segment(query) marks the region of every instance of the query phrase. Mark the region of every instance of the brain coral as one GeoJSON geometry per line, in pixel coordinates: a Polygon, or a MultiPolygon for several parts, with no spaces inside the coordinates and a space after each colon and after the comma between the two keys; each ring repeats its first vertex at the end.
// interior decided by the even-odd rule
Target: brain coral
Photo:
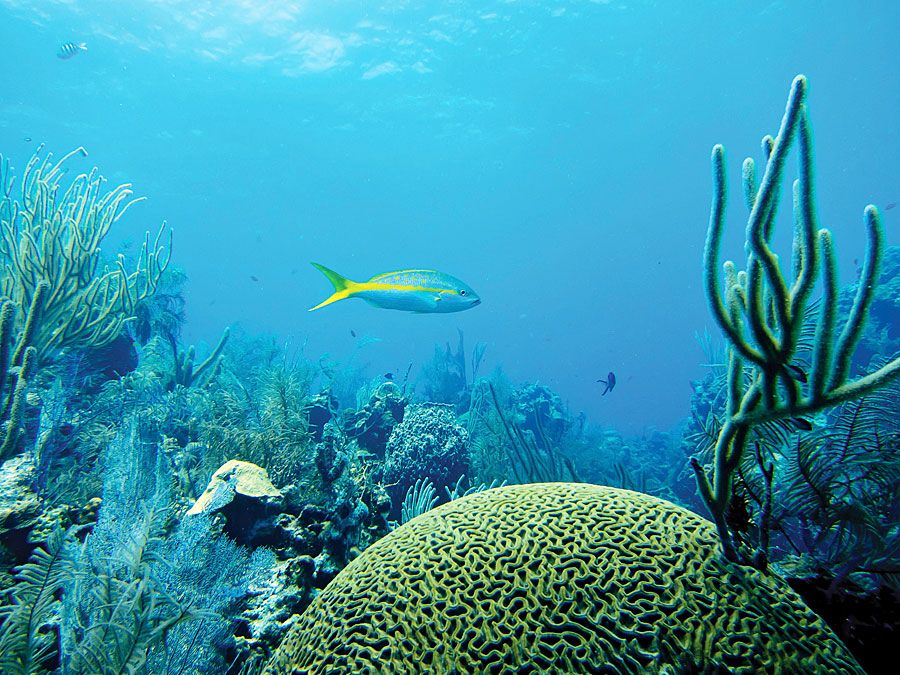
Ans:
{"type": "Polygon", "coordinates": [[[502,487],[456,500],[417,517],[374,544],[348,565],[305,611],[268,666],[268,673],[454,673],[551,672],[654,673],[863,673],[860,667],[831,631],[780,578],[723,561],[712,525],[693,513],[656,498],[629,491],[582,484],[550,483],[502,487]]]}

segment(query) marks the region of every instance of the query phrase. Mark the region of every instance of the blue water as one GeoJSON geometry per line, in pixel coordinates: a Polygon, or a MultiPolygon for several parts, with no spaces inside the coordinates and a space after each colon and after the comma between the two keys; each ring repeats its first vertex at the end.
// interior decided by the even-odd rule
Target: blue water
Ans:
{"type": "MultiPolygon", "coordinates": [[[[175,229],[175,263],[188,274],[186,342],[215,342],[224,326],[239,323],[248,333],[272,333],[313,359],[325,354],[367,365],[367,373],[419,371],[435,349],[463,329],[468,346],[487,343],[482,373],[501,365],[515,382],[541,381],[593,421],[629,432],[673,426],[689,412],[690,380],[705,374],[695,333],[712,326],[701,284],[701,256],[710,199],[709,152],[715,142],[725,143],[732,180],[727,256],[741,256],[745,218],[737,180],[744,155],[759,156],[760,137],[777,130],[792,76],[803,71],[811,82],[810,104],[816,139],[820,219],[836,235],[843,281],[850,281],[864,249],[863,206],[900,201],[900,77],[900,2],[803,2],[324,2],[132,0],[128,2],[0,0],[0,150],[20,171],[40,141],[58,156],[82,144],[90,154],[77,167],[99,166],[112,182],[130,181],[146,200],[117,225],[110,244],[135,243],[164,219],[175,229]],[[350,300],[307,314],[332,288],[307,262],[318,261],[356,280],[408,266],[440,269],[464,280],[480,293],[482,305],[461,314],[415,315],[381,310],[350,300]],[[89,50],[67,61],[55,56],[65,41],[86,42],[89,50]],[[602,399],[597,378],[616,372],[618,387],[602,399]]],[[[889,243],[900,244],[900,210],[883,211],[889,243]]]]}

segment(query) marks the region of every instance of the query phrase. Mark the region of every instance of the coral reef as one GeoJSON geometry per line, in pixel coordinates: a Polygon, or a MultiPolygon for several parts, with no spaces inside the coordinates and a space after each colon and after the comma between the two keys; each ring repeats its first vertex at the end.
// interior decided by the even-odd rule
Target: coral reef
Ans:
{"type": "Polygon", "coordinates": [[[45,663],[51,660],[55,653],[55,634],[47,628],[53,625],[55,597],[70,581],[71,573],[64,554],[64,531],[57,527],[44,547],[37,547],[28,563],[19,568],[16,575],[16,584],[12,592],[12,606],[5,608],[4,622],[0,628],[0,671],[8,675],[26,675],[44,669],[45,663]]]}
{"type": "Polygon", "coordinates": [[[35,326],[46,296],[47,284],[40,284],[32,302],[24,329],[15,341],[13,336],[16,311],[14,303],[0,297],[0,421],[6,426],[0,445],[0,463],[18,451],[28,407],[27,396],[29,388],[29,381],[35,373],[37,363],[37,351],[30,343],[33,337],[35,326]]]}
{"type": "MultiPolygon", "coordinates": [[[[523,423],[531,423],[533,430],[525,429],[505,412],[493,384],[488,383],[491,399],[496,417],[500,422],[504,432],[506,442],[503,446],[506,451],[509,465],[517,481],[522,482],[546,482],[567,480],[580,481],[579,477],[570,458],[560,452],[558,445],[546,434],[541,419],[546,415],[552,420],[552,408],[542,412],[527,403],[523,408],[528,414],[522,414],[521,402],[514,408],[515,416],[519,416],[523,423]]],[[[567,425],[563,425],[557,430],[561,439],[567,425]]]]}
{"type": "MultiPolygon", "coordinates": [[[[458,344],[455,352],[447,341],[443,350],[437,345],[432,359],[423,369],[423,387],[426,400],[430,402],[452,404],[458,413],[466,412],[470,399],[470,381],[468,377],[463,330],[458,330],[458,344]]],[[[471,382],[475,381],[486,347],[485,343],[477,343],[472,351],[471,362],[471,382]]]]}
{"type": "Polygon", "coordinates": [[[35,525],[42,513],[42,505],[40,499],[31,486],[36,471],[32,456],[22,454],[0,465],[0,542],[21,561],[28,557],[22,555],[22,550],[28,550],[26,543],[27,535],[35,525]]]}
{"type": "Polygon", "coordinates": [[[403,420],[408,400],[400,388],[394,382],[385,382],[378,385],[365,405],[358,410],[346,412],[342,424],[347,430],[349,437],[355,439],[362,448],[381,458],[384,457],[388,440],[395,426],[403,420]]]}
{"type": "Polygon", "coordinates": [[[221,357],[226,343],[230,334],[230,329],[226,327],[216,346],[208,356],[200,363],[195,366],[196,350],[192,344],[186,352],[179,351],[175,340],[171,337],[171,343],[174,360],[174,377],[168,386],[170,389],[179,386],[189,387],[193,385],[202,386],[214,378],[221,365],[221,357]]]}
{"type": "Polygon", "coordinates": [[[79,148],[55,163],[50,155],[41,159],[39,148],[25,168],[18,193],[14,194],[10,164],[0,156],[0,403],[5,431],[0,449],[0,461],[20,451],[21,427],[30,408],[26,399],[29,382],[40,366],[57,361],[65,351],[105,347],[120,337],[127,321],[134,316],[136,304],[151,298],[171,259],[160,243],[164,226],[151,244],[149,232],[136,262],[129,270],[121,254],[112,268],[102,265],[101,244],[111,228],[135,202],[128,184],[105,191],[97,168],[66,183],[66,160],[84,150],[79,148]]]}
{"type": "Polygon", "coordinates": [[[211,407],[200,424],[197,437],[224,459],[241,459],[263,467],[274,484],[280,487],[291,485],[302,485],[311,490],[319,490],[321,482],[315,470],[315,445],[305,408],[308,392],[308,383],[302,376],[290,370],[272,366],[241,374],[233,368],[227,368],[221,377],[226,381],[214,389],[206,399],[206,406],[211,407]]]}
{"type": "Polygon", "coordinates": [[[542,435],[546,436],[550,444],[559,445],[571,423],[571,419],[562,400],[547,386],[536,383],[520,387],[514,392],[513,397],[515,412],[515,420],[521,429],[529,431],[536,437],[542,435]]]}
{"type": "Polygon", "coordinates": [[[411,667],[443,672],[580,672],[590,668],[624,672],[863,672],[854,659],[823,623],[779,577],[728,562],[715,554],[716,532],[712,525],[692,513],[652,497],[622,490],[577,484],[554,483],[497,488],[445,504],[395,530],[350,564],[308,608],[267,667],[268,673],[388,670],[407,673],[411,667]]]}
{"type": "Polygon", "coordinates": [[[315,442],[320,443],[323,439],[326,425],[333,418],[333,413],[337,406],[337,400],[326,392],[323,392],[311,397],[304,405],[303,411],[307,418],[309,429],[315,442]]]}
{"type": "Polygon", "coordinates": [[[58,522],[51,527],[47,543],[34,549],[31,562],[19,570],[18,582],[0,616],[6,617],[0,629],[3,673],[67,672],[72,673],[123,672],[169,672],[189,662],[200,672],[223,672],[224,664],[219,646],[228,639],[233,622],[228,614],[234,603],[245,596],[250,580],[264,575],[271,566],[270,553],[249,554],[222,535],[205,516],[194,516],[174,527],[170,518],[171,483],[162,449],[150,439],[160,435],[151,422],[131,419],[124,424],[102,454],[103,498],[96,525],[70,528],[65,538],[58,522]]]}
{"type": "Polygon", "coordinates": [[[234,541],[243,545],[251,544],[260,545],[271,528],[268,524],[272,515],[279,512],[283,497],[282,493],[271,483],[265,470],[252,463],[239,460],[229,460],[214,473],[206,489],[187,512],[187,516],[222,514],[225,520],[223,531],[234,541]],[[264,532],[258,531],[261,526],[264,532]]]}
{"type": "MultiPolygon", "coordinates": [[[[896,262],[886,257],[881,289],[869,292],[880,245],[876,214],[868,210],[873,249],[856,286],[834,314],[802,299],[815,257],[824,259],[826,297],[837,298],[827,233],[810,243],[809,152],[802,152],[796,283],[788,291],[767,249],[777,165],[757,192],[749,166],[745,186],[755,212],[747,275],[726,266],[725,318],[742,343],[733,344],[730,369],[716,356],[711,376],[697,387],[695,417],[683,442],[696,456],[705,502],[684,487],[685,453],[663,432],[628,438],[572,414],[549,386],[510,382],[498,367],[490,377],[476,378],[484,350],[439,345],[415,393],[405,377],[369,377],[353,358],[345,364],[280,348],[273,339],[226,328],[217,344],[196,348],[181,343],[184,275],[168,267],[164,247],[148,238],[136,261],[102,259],[99,244],[134,201],[127,184],[107,191],[96,170],[67,180],[67,160],[31,159],[18,192],[0,160],[0,612],[0,668],[5,672],[141,672],[254,673],[282,643],[273,671],[309,659],[356,669],[431,670],[574,669],[593,664],[625,672],[735,672],[858,668],[825,627],[798,600],[776,573],[812,595],[826,616],[864,653],[867,640],[888,646],[881,619],[865,619],[853,599],[870,598],[888,608],[897,584],[900,383],[870,390],[871,378],[847,385],[849,374],[882,369],[894,340],[896,262]],[[757,567],[742,566],[716,555],[715,526],[668,503],[625,491],[573,483],[583,479],[682,500],[718,514],[742,563],[755,550],[757,567]],[[867,307],[873,318],[848,369],[846,364],[867,307]],[[831,349],[816,348],[815,339],[832,337],[839,320],[850,326],[831,349]],[[492,488],[510,481],[563,483],[492,488]],[[729,483],[725,507],[717,500],[722,481],[729,483]]],[[[796,84],[785,129],[806,148],[804,80],[796,84]]],[[[715,212],[706,265],[713,270],[721,221],[715,212]]],[[[780,163],[791,138],[767,144],[769,165],[780,163]]]]}
{"type": "MultiPolygon", "coordinates": [[[[400,524],[403,524],[424,513],[432,509],[437,505],[439,498],[433,485],[429,479],[418,479],[415,484],[408,489],[401,507],[401,511],[400,524]]],[[[461,476],[457,482],[457,486],[461,482],[464,476],[461,476]]]]}

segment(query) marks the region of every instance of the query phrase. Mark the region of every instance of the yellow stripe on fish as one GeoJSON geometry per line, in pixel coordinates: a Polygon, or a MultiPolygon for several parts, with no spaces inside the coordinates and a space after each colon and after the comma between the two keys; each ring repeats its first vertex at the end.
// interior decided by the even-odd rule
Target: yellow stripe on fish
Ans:
{"type": "Polygon", "coordinates": [[[448,274],[433,270],[412,269],[379,274],[364,282],[355,282],[318,263],[310,263],[325,275],[334,287],[335,292],[325,300],[308,311],[312,311],[346,298],[359,298],[376,307],[421,313],[444,313],[462,311],[478,305],[481,299],[467,284],[448,274]]]}

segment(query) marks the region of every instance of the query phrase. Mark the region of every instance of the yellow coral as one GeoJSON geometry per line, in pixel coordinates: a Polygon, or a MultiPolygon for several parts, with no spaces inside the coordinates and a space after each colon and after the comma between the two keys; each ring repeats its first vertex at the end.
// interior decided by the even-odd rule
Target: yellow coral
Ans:
{"type": "Polygon", "coordinates": [[[419,516],[370,547],[344,569],[307,609],[269,664],[267,673],[562,672],[670,673],[675,672],[789,673],[816,672],[863,673],[858,664],[821,619],[810,610],[780,577],[727,562],[717,554],[717,536],[713,525],[695,514],[667,502],[636,492],[582,484],[546,483],[498,488],[456,500],[419,516]]]}

